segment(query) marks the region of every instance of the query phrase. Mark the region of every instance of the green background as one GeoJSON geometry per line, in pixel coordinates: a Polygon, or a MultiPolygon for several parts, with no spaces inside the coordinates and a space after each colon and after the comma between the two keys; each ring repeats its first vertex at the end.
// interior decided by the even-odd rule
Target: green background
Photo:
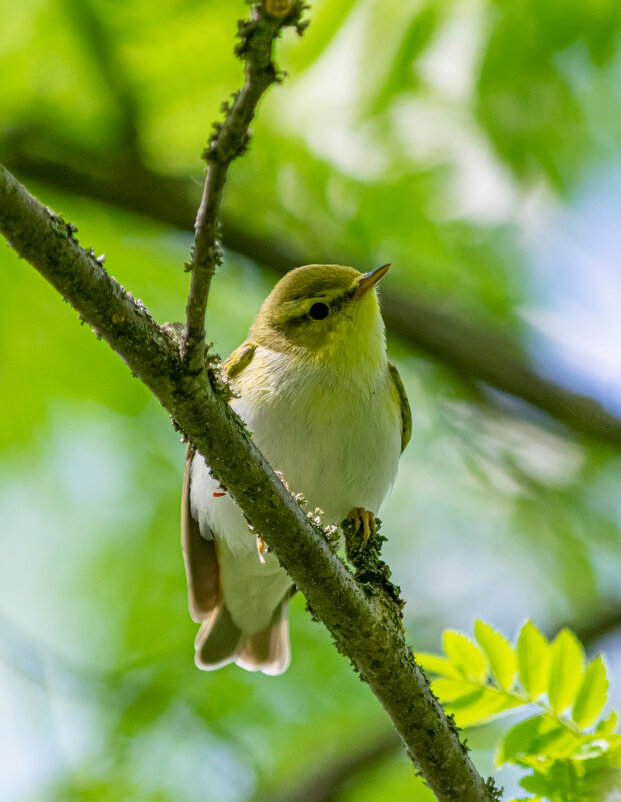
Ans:
{"type": "MultiPolygon", "coordinates": [[[[195,670],[178,531],[184,448],[158,403],[36,272],[5,247],[0,250],[0,771],[9,800],[300,800],[318,776],[328,781],[332,764],[374,746],[383,753],[348,769],[322,798],[316,785],[309,800],[431,800],[391,737],[387,716],[296,597],[291,607],[293,666],[279,679],[248,674],[233,666],[208,675],[195,670]]],[[[621,410],[618,307],[620,297],[618,211],[621,186],[621,8],[616,0],[441,0],[421,2],[320,0],[307,15],[312,24],[301,41],[289,30],[278,45],[278,63],[289,75],[261,104],[249,153],[231,168],[224,211],[236,226],[310,262],[346,261],[363,270],[392,261],[385,285],[515,341],[542,374],[621,410]]],[[[414,649],[438,650],[443,627],[469,629],[478,615],[511,636],[528,616],[550,635],[566,622],[584,636],[590,651],[606,650],[617,706],[621,698],[619,452],[573,434],[542,414],[450,370],[389,331],[389,350],[401,372],[414,413],[414,430],[393,491],[382,510],[385,557],[406,599],[406,629],[414,649]]],[[[116,197],[97,200],[41,166],[52,162],[80,168],[101,181],[113,173],[131,185],[136,158],[157,174],[178,175],[200,194],[200,154],[222,102],[241,84],[241,66],[232,53],[237,19],[248,11],[242,2],[216,1],[26,0],[3,8],[0,29],[0,158],[40,200],[77,225],[80,243],[106,255],[106,268],[162,322],[183,320],[192,219],[172,210],[176,224],[116,197]]],[[[241,342],[276,274],[229,250],[209,296],[208,335],[223,356],[241,342]]],[[[466,733],[479,769],[490,773],[500,723],[466,733]]],[[[510,795],[517,777],[500,773],[510,795]]]]}

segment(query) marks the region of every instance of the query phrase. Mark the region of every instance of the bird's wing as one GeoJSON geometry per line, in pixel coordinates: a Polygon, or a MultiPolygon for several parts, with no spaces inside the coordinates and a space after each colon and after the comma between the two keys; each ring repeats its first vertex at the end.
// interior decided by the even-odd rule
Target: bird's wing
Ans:
{"type": "Polygon", "coordinates": [[[246,341],[241,345],[222,362],[222,367],[230,379],[235,379],[251,362],[256,349],[256,344],[250,341],[246,341]]]}
{"type": "Polygon", "coordinates": [[[204,532],[202,536],[198,522],[192,514],[190,499],[190,484],[191,466],[196,451],[190,443],[186,455],[186,467],[182,497],[181,533],[182,547],[188,587],[188,601],[191,617],[198,622],[203,621],[218,604],[220,595],[220,582],[219,569],[213,537],[207,539],[210,533],[204,532]]]}
{"type": "Polygon", "coordinates": [[[389,373],[397,392],[400,406],[402,425],[402,441],[401,452],[405,449],[411,437],[412,425],[412,418],[410,406],[406,394],[405,389],[396,366],[393,362],[389,361],[388,366],[389,373]]]}
{"type": "MultiPolygon", "coordinates": [[[[182,545],[188,588],[188,600],[190,612],[194,620],[198,622],[204,621],[217,606],[220,598],[220,575],[214,539],[211,531],[201,531],[197,520],[192,514],[190,498],[191,465],[196,452],[193,446],[189,444],[186,455],[186,467],[182,498],[182,545]]],[[[232,380],[250,364],[256,348],[255,344],[247,341],[234,351],[223,363],[223,368],[232,380]]]]}

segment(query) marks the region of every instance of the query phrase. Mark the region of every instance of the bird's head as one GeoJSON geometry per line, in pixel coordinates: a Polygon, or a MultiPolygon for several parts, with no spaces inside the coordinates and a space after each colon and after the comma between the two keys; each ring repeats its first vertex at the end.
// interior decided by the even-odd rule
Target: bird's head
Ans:
{"type": "Polygon", "coordinates": [[[292,269],[279,281],[264,302],[250,332],[251,339],[276,351],[293,353],[300,358],[341,363],[345,360],[355,362],[362,358],[385,354],[384,326],[379,309],[375,287],[391,265],[387,264],[363,274],[351,267],[335,265],[309,265],[292,269]]]}

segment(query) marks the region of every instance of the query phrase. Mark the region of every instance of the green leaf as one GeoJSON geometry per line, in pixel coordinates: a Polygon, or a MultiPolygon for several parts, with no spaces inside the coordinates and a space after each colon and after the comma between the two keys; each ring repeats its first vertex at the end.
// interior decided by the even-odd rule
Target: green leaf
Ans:
{"type": "Polygon", "coordinates": [[[496,765],[501,766],[509,762],[516,762],[517,758],[527,754],[531,754],[533,741],[539,734],[540,726],[545,717],[543,714],[518,723],[507,732],[498,750],[496,758],[496,765]]]}
{"type": "Polygon", "coordinates": [[[575,701],[572,713],[573,721],[583,730],[592,725],[601,713],[606,702],[609,683],[606,677],[606,670],[601,657],[600,655],[590,663],[587,669],[581,686],[575,701]]]}
{"type": "Polygon", "coordinates": [[[427,672],[445,677],[458,678],[462,677],[460,671],[446,658],[430,653],[415,653],[415,661],[427,672]]]}
{"type": "Polygon", "coordinates": [[[619,754],[610,749],[607,753],[589,755],[583,760],[556,760],[533,766],[534,773],[520,781],[520,785],[527,790],[537,794],[548,802],[602,802],[616,798],[615,793],[619,791],[621,776],[619,754]]]}
{"type": "Polygon", "coordinates": [[[599,722],[595,730],[596,735],[609,735],[617,732],[619,721],[619,717],[617,712],[613,710],[606,719],[599,722]]]}
{"type": "Polygon", "coordinates": [[[610,747],[610,743],[604,739],[586,739],[578,744],[572,755],[572,759],[584,761],[591,761],[595,758],[605,757],[609,753],[610,747]]]}
{"type": "MultiPolygon", "coordinates": [[[[522,704],[520,700],[494,688],[484,687],[474,687],[470,692],[445,703],[445,709],[454,715],[458,726],[463,727],[484,723],[522,704]]],[[[432,686],[434,692],[438,690],[432,686]]],[[[438,695],[442,698],[439,690],[438,695]]]]}
{"type": "Polygon", "coordinates": [[[478,691],[480,686],[476,686],[465,678],[457,679],[442,678],[434,680],[431,684],[431,688],[433,692],[439,699],[443,703],[451,702],[471,693],[478,691]]]}
{"type": "Polygon", "coordinates": [[[551,707],[557,715],[561,715],[573,704],[583,679],[584,650],[582,646],[573,633],[567,629],[563,629],[558,635],[550,647],[550,674],[548,690],[548,696],[551,707]]]}
{"type": "Polygon", "coordinates": [[[443,648],[449,659],[459,671],[467,677],[481,681],[486,680],[488,671],[487,664],[484,656],[475,644],[463,634],[450,630],[446,630],[443,636],[443,648]]]}
{"type": "Polygon", "coordinates": [[[492,676],[503,690],[510,690],[513,685],[517,667],[515,654],[509,643],[503,636],[481,620],[475,620],[474,632],[478,642],[488,660],[492,676]]]}
{"type": "Polygon", "coordinates": [[[562,757],[566,757],[574,752],[577,744],[580,740],[580,736],[573,732],[565,725],[547,714],[542,714],[528,719],[517,724],[508,731],[501,745],[497,755],[497,765],[502,765],[506,763],[515,763],[519,765],[539,765],[544,757],[548,759],[562,757]]]}
{"type": "Polygon", "coordinates": [[[533,623],[528,620],[520,632],[517,645],[517,659],[520,682],[531,699],[536,699],[547,690],[549,675],[549,649],[546,639],[533,623]]]}
{"type": "Polygon", "coordinates": [[[432,682],[431,686],[432,690],[438,697],[448,712],[454,714],[458,726],[468,726],[485,722],[524,703],[518,698],[498,689],[483,686],[477,681],[442,678],[432,682]]]}
{"type": "Polygon", "coordinates": [[[521,780],[520,785],[526,790],[546,798],[555,800],[562,799],[568,802],[578,802],[578,798],[574,795],[574,790],[577,784],[577,780],[573,764],[568,761],[556,761],[544,771],[537,771],[532,775],[521,780]]]}

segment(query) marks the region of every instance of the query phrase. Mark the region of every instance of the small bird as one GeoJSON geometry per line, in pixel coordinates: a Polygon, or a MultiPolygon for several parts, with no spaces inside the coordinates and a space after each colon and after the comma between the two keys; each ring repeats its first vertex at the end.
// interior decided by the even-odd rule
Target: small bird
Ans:
{"type": "MultiPolygon", "coordinates": [[[[230,405],[244,421],[256,444],[292,492],[301,493],[308,499],[308,509],[320,508],[323,525],[337,526],[350,517],[365,543],[375,527],[375,514],[395,479],[399,458],[411,435],[411,412],[397,369],[387,358],[384,326],[375,287],[391,265],[387,264],[364,274],[351,267],[335,265],[310,265],[292,269],[276,285],[262,305],[245,342],[221,364],[235,391],[230,405]]],[[[233,661],[244,669],[277,676],[289,667],[288,601],[296,591],[291,579],[275,557],[251,531],[237,504],[211,475],[203,456],[188,448],[182,507],[182,538],[191,617],[201,624],[195,643],[197,667],[211,671],[233,661]]]]}

